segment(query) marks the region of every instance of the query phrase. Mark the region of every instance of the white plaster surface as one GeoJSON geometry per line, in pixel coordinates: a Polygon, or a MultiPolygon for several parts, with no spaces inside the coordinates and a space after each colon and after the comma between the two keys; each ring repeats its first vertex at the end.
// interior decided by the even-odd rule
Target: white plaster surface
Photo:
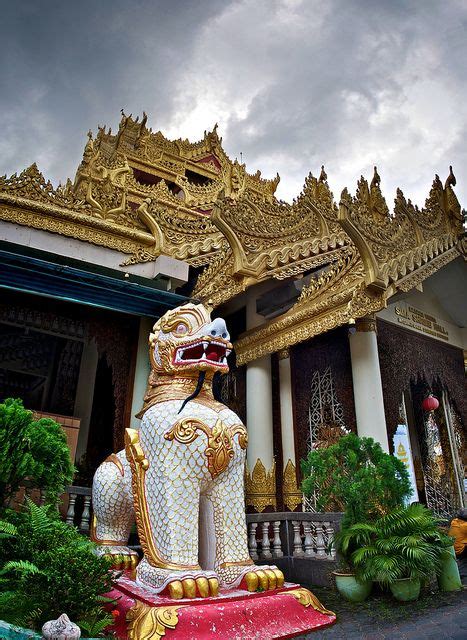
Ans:
{"type": "Polygon", "coordinates": [[[285,468],[289,459],[295,466],[295,447],[294,430],[293,413],[292,392],[291,377],[290,358],[284,358],[279,360],[280,397],[281,433],[283,456],[283,468],[285,468]]]}
{"type": "Polygon", "coordinates": [[[358,435],[362,437],[370,437],[381,444],[384,451],[389,452],[389,448],[385,418],[380,368],[378,354],[376,333],[372,331],[355,332],[349,335],[352,369],[353,387],[358,435]]]}
{"type": "Polygon", "coordinates": [[[156,261],[122,267],[121,263],[129,256],[120,252],[79,240],[41,230],[31,228],[0,220],[0,240],[11,242],[19,245],[49,252],[55,254],[151,279],[161,276],[169,277],[172,287],[179,286],[188,281],[188,263],[166,256],[159,256],[156,261]]]}

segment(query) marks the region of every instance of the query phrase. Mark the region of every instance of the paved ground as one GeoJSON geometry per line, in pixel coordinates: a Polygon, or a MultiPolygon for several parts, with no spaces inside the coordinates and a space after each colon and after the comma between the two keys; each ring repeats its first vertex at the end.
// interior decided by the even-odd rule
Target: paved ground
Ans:
{"type": "Polygon", "coordinates": [[[331,590],[311,588],[325,606],[337,613],[337,621],[332,627],[303,636],[299,636],[300,639],[315,640],[350,640],[354,639],[375,640],[467,640],[467,590],[448,594],[441,594],[435,591],[426,593],[416,603],[398,604],[389,596],[380,594],[359,605],[345,603],[331,590]]]}

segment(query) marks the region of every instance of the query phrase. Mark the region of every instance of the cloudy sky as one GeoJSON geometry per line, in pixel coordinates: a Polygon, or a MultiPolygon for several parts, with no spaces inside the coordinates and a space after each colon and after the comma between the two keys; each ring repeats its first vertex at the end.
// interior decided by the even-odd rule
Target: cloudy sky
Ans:
{"type": "Polygon", "coordinates": [[[242,155],[249,171],[261,170],[264,176],[282,175],[278,196],[289,201],[300,191],[308,171],[319,174],[321,164],[325,164],[331,187],[337,197],[345,185],[353,192],[360,174],[371,177],[373,164],[377,164],[385,196],[392,202],[397,185],[418,204],[422,204],[436,172],[444,182],[452,163],[458,182],[457,193],[462,205],[467,208],[467,0],[112,0],[104,1],[0,0],[0,112],[1,116],[0,173],[12,174],[36,161],[44,175],[56,183],[74,175],[82,155],[87,130],[106,123],[116,130],[122,109],[135,115],[147,111],[150,125],[170,137],[188,137],[195,142],[218,121],[226,150],[232,158],[242,155]]]}

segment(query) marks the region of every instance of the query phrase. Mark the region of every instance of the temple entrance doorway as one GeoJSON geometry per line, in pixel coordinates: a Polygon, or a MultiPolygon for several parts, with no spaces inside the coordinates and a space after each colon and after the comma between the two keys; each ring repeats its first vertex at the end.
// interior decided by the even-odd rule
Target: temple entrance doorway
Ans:
{"type": "Polygon", "coordinates": [[[408,426],[413,455],[416,480],[419,500],[432,510],[440,518],[450,519],[461,508],[466,506],[466,499],[464,487],[466,447],[465,431],[455,407],[450,398],[448,390],[444,388],[439,380],[429,386],[425,378],[420,378],[412,381],[409,388],[404,394],[402,416],[408,426]],[[423,411],[422,402],[430,391],[439,399],[439,408],[430,412],[423,411]]]}

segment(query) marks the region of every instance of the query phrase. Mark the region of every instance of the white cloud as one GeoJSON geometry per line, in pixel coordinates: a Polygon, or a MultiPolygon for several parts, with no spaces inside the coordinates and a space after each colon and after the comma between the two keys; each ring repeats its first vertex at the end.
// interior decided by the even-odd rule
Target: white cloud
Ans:
{"type": "Polygon", "coordinates": [[[47,176],[57,180],[73,175],[80,158],[87,129],[106,123],[115,127],[121,106],[134,113],[148,111],[151,126],[162,129],[168,136],[198,139],[217,122],[227,151],[233,157],[242,155],[250,171],[260,168],[264,176],[282,175],[277,196],[290,200],[298,193],[309,170],[316,174],[324,162],[336,198],[345,185],[353,192],[360,174],[371,177],[373,165],[377,163],[387,201],[391,202],[399,185],[407,196],[422,204],[436,172],[444,180],[452,163],[458,179],[457,193],[464,207],[467,203],[466,145],[467,119],[467,70],[467,6],[461,0],[415,3],[391,1],[374,3],[363,0],[240,0],[229,2],[206,0],[197,3],[141,2],[131,6],[117,0],[108,7],[87,3],[70,17],[70,6],[51,3],[48,11],[38,11],[34,3],[24,3],[12,11],[3,41],[7,64],[2,68],[0,107],[4,115],[0,148],[0,173],[16,171],[36,160],[47,176]]]}

